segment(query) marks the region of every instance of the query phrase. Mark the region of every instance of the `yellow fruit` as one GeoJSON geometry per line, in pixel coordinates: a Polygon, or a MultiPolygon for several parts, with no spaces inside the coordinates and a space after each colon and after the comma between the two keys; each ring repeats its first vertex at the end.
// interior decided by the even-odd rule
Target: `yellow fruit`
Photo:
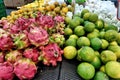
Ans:
{"type": "Polygon", "coordinates": [[[71,28],[65,28],[64,30],[64,34],[67,35],[71,35],[73,32],[71,28]]]}
{"type": "Polygon", "coordinates": [[[6,20],[6,17],[2,17],[1,20],[6,20]]]}
{"type": "Polygon", "coordinates": [[[104,39],[101,39],[102,43],[102,49],[106,49],[109,45],[108,41],[104,39]]]}
{"type": "Polygon", "coordinates": [[[56,13],[60,13],[60,7],[56,7],[54,10],[56,13]]]}
{"type": "Polygon", "coordinates": [[[61,16],[66,16],[66,13],[63,13],[61,10],[60,13],[61,16]]]}
{"type": "Polygon", "coordinates": [[[92,13],[88,12],[84,14],[83,17],[84,20],[88,20],[90,16],[90,14],[92,13]]]}
{"type": "Polygon", "coordinates": [[[61,7],[66,7],[67,5],[65,2],[61,4],[63,6],[61,7]]]}
{"type": "Polygon", "coordinates": [[[100,67],[100,71],[105,73],[105,65],[103,65],[100,67]]]}
{"type": "Polygon", "coordinates": [[[54,10],[55,9],[55,5],[54,4],[50,4],[52,5],[49,5],[52,10],[54,10]]]}
{"type": "Polygon", "coordinates": [[[62,10],[63,13],[67,13],[68,11],[68,7],[63,7],[62,10]]]}
{"type": "Polygon", "coordinates": [[[57,2],[54,2],[54,5],[57,6],[59,5],[59,2],[55,1],[57,2]]]}
{"type": "Polygon", "coordinates": [[[71,46],[68,46],[64,48],[64,54],[63,54],[66,59],[71,59],[75,58],[76,54],[77,56],[77,51],[75,47],[71,46]]]}
{"type": "Polygon", "coordinates": [[[52,11],[51,10],[50,6],[46,6],[46,10],[48,11],[52,11]]]}

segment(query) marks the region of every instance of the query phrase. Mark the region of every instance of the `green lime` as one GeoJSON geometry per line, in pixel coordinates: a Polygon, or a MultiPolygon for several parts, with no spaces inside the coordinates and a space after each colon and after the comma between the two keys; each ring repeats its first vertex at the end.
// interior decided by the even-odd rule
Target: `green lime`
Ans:
{"type": "Polygon", "coordinates": [[[65,28],[64,30],[64,34],[67,35],[71,35],[73,32],[71,28],[65,28]]]}
{"type": "Polygon", "coordinates": [[[76,47],[76,39],[72,38],[70,38],[66,40],[65,45],[66,46],[72,46],[76,47]]]}
{"type": "Polygon", "coordinates": [[[102,43],[102,49],[106,49],[109,45],[109,42],[107,40],[103,39],[101,39],[102,43]]]}
{"type": "Polygon", "coordinates": [[[105,33],[104,37],[107,41],[111,42],[117,40],[118,36],[118,32],[114,30],[107,30],[105,33]]]}
{"type": "Polygon", "coordinates": [[[78,54],[80,57],[81,55],[81,58],[83,61],[92,62],[96,56],[94,53],[94,51],[91,47],[85,46],[83,47],[82,47],[78,54]]]}
{"type": "Polygon", "coordinates": [[[63,56],[67,59],[71,59],[75,58],[76,54],[77,56],[77,51],[75,47],[71,46],[66,46],[68,47],[65,47],[63,51],[64,51],[64,52],[63,56]]]}
{"type": "Polygon", "coordinates": [[[74,34],[72,34],[72,36],[71,34],[69,38],[72,38],[77,40],[78,38],[78,36],[74,34]]]}
{"type": "Polygon", "coordinates": [[[87,32],[93,32],[95,28],[95,24],[91,22],[87,22],[84,27],[84,30],[87,32]]]}
{"type": "Polygon", "coordinates": [[[105,65],[103,65],[100,67],[100,71],[105,73],[105,65]]]}
{"type": "Polygon", "coordinates": [[[103,72],[99,71],[97,72],[96,73],[94,79],[95,80],[109,80],[109,77],[107,76],[108,75],[103,72]]]}
{"type": "Polygon", "coordinates": [[[108,30],[113,30],[118,31],[118,27],[114,25],[109,24],[107,25],[106,26],[104,29],[107,31],[108,30]]]}
{"type": "Polygon", "coordinates": [[[98,38],[92,38],[90,41],[91,47],[95,50],[99,50],[100,49],[102,45],[102,41],[98,38]]]}
{"type": "Polygon", "coordinates": [[[84,27],[82,26],[77,26],[74,30],[74,34],[76,34],[78,36],[83,36],[85,34],[84,27]]]}
{"type": "Polygon", "coordinates": [[[100,31],[99,34],[99,38],[103,39],[105,34],[105,31],[100,31]]]}
{"type": "Polygon", "coordinates": [[[74,29],[75,27],[80,25],[80,19],[76,18],[74,19],[73,19],[69,22],[70,28],[74,29]]]}
{"type": "Polygon", "coordinates": [[[96,22],[98,19],[98,15],[94,13],[91,13],[90,18],[89,16],[89,21],[94,22],[96,22]]]}
{"type": "Polygon", "coordinates": [[[118,45],[117,41],[113,41],[108,44],[111,46],[118,46],[118,45]]]}
{"type": "Polygon", "coordinates": [[[120,46],[120,33],[118,33],[117,42],[120,46]]]}
{"type": "Polygon", "coordinates": [[[99,58],[100,58],[100,54],[99,51],[94,51],[95,55],[99,58]]]}
{"type": "Polygon", "coordinates": [[[68,25],[70,23],[71,19],[70,17],[65,17],[65,21],[68,25]]]}
{"type": "Polygon", "coordinates": [[[83,62],[79,64],[77,68],[77,72],[83,79],[88,80],[93,78],[95,74],[95,69],[91,64],[86,62],[83,62]]]}
{"type": "Polygon", "coordinates": [[[77,56],[76,58],[79,62],[80,61],[82,60],[80,55],[78,53],[79,53],[81,49],[80,48],[77,52],[77,56]]]}
{"type": "Polygon", "coordinates": [[[85,20],[89,20],[89,18],[91,14],[89,11],[87,14],[86,12],[83,16],[84,21],[85,20]]]}
{"type": "Polygon", "coordinates": [[[77,41],[77,45],[81,48],[83,46],[90,46],[90,40],[86,37],[80,37],[77,41]]]}
{"type": "Polygon", "coordinates": [[[108,76],[110,76],[112,78],[116,79],[120,79],[120,63],[115,61],[111,61],[107,63],[106,62],[105,69],[105,70],[108,76]]]}
{"type": "Polygon", "coordinates": [[[109,45],[108,50],[110,50],[114,52],[115,55],[116,53],[117,58],[120,59],[120,46],[116,45],[112,45],[114,46],[110,46],[109,45]]]}
{"type": "Polygon", "coordinates": [[[101,59],[103,63],[106,63],[110,61],[116,61],[117,60],[117,56],[115,55],[116,54],[109,50],[105,50],[101,52],[101,59]]]}
{"type": "Polygon", "coordinates": [[[81,13],[81,17],[83,17],[84,14],[89,12],[89,10],[87,9],[83,9],[81,13]]]}
{"type": "Polygon", "coordinates": [[[91,63],[96,69],[99,69],[101,65],[101,59],[100,61],[99,57],[96,56],[91,63]]]}
{"type": "Polygon", "coordinates": [[[100,20],[98,20],[95,22],[96,26],[96,28],[100,30],[103,29],[104,25],[104,21],[99,19],[100,20]]]}
{"type": "Polygon", "coordinates": [[[94,29],[94,31],[90,33],[87,34],[87,37],[90,39],[95,38],[99,36],[99,31],[96,30],[98,29],[94,29]]]}

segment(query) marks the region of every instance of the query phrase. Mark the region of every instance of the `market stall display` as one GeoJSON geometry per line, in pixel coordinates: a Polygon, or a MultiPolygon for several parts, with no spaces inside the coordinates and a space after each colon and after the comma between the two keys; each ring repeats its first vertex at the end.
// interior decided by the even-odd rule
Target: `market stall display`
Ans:
{"type": "Polygon", "coordinates": [[[120,40],[119,25],[119,21],[118,21],[115,13],[116,9],[112,2],[108,1],[97,1],[97,3],[93,0],[88,0],[85,5],[78,4],[74,4],[68,5],[64,2],[58,3],[60,2],[51,2],[44,4],[43,2],[37,1],[33,3],[20,7],[18,11],[14,11],[6,17],[3,17],[0,21],[0,42],[1,40],[0,47],[0,52],[1,50],[0,57],[0,79],[8,79],[12,80],[16,79],[25,80],[23,79],[32,80],[51,80],[49,79],[58,80],[82,80],[86,79],[99,80],[120,79],[120,68],[119,70],[120,65],[119,61],[120,57],[120,40]],[[110,10],[107,6],[101,7],[107,3],[110,3],[111,9],[115,10],[114,12],[110,11],[110,10]]]}

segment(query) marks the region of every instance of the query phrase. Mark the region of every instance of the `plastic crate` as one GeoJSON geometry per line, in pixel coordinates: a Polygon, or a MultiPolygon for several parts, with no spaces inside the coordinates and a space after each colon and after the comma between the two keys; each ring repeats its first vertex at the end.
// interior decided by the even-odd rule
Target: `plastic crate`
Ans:
{"type": "Polygon", "coordinates": [[[5,6],[3,0],[0,0],[0,19],[3,17],[7,16],[5,6]]]}

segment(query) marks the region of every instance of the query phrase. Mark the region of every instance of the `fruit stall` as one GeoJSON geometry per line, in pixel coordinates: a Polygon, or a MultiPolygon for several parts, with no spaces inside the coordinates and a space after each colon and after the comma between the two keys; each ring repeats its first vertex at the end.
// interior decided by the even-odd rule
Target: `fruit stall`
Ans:
{"type": "Polygon", "coordinates": [[[35,0],[34,2],[18,7],[16,11],[12,11],[9,15],[5,16],[0,19],[0,80],[120,80],[120,34],[119,30],[120,26],[120,22],[117,18],[117,9],[113,2],[109,1],[93,0],[57,0],[59,1],[51,0],[35,0]]]}

